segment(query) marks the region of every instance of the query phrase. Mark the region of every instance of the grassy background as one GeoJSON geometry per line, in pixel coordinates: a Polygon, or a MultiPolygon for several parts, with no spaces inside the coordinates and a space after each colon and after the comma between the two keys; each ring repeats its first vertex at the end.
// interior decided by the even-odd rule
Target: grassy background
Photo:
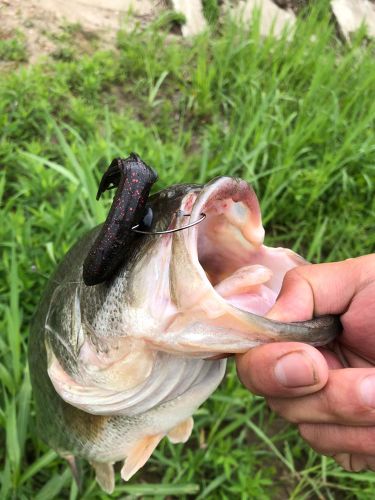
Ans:
{"type": "MultiPolygon", "coordinates": [[[[190,43],[169,37],[171,15],[160,19],[146,31],[118,35],[117,47],[112,51],[96,51],[94,40],[84,55],[75,37],[79,28],[67,29],[53,63],[45,61],[33,66],[20,65],[3,71],[0,80],[0,196],[2,203],[0,233],[1,312],[0,339],[0,426],[1,498],[31,499],[75,498],[96,499],[108,497],[97,487],[92,473],[86,464],[83,494],[79,494],[66,465],[35,436],[33,404],[26,358],[29,322],[49,275],[70,246],[88,229],[104,219],[110,201],[109,194],[102,203],[94,201],[99,177],[113,157],[135,151],[159,171],[158,189],[177,182],[204,181],[218,175],[241,176],[253,184],[261,201],[268,243],[289,246],[314,262],[337,260],[374,251],[375,109],[375,49],[361,33],[349,48],[337,40],[323,2],[298,24],[294,40],[261,40],[256,24],[250,33],[226,23],[190,43]]],[[[297,432],[270,412],[262,400],[242,389],[231,364],[224,384],[197,413],[193,435],[187,445],[172,445],[164,439],[144,469],[125,485],[118,479],[114,497],[135,496],[215,498],[375,498],[375,475],[370,473],[348,474],[325,457],[318,456],[299,439],[297,432]]],[[[24,60],[21,42],[9,43],[0,50],[2,59],[24,60]]]]}

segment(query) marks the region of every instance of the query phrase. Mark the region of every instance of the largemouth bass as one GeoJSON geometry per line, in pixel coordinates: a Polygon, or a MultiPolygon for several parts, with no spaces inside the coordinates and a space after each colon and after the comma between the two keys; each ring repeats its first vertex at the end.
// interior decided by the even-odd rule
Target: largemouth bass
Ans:
{"type": "Polygon", "coordinates": [[[207,215],[201,223],[178,232],[129,240],[125,261],[110,280],[88,287],[83,280],[83,264],[102,228],[94,228],[68,252],[49,282],[32,325],[29,352],[30,369],[37,410],[38,429],[43,439],[74,467],[74,457],[84,457],[94,466],[98,483],[107,493],[114,490],[113,463],[123,461],[121,476],[126,481],[144,465],[162,438],[166,436],[174,443],[188,441],[193,425],[192,414],[215,390],[224,376],[226,361],[218,356],[244,352],[261,343],[277,341],[301,341],[317,346],[329,343],[339,331],[335,317],[325,317],[299,323],[283,324],[263,317],[276,301],[286,271],[307,262],[289,249],[268,247],[263,244],[264,234],[257,197],[246,181],[221,176],[205,185],[174,185],[150,197],[148,201],[153,213],[150,231],[178,228],[207,215]]]}

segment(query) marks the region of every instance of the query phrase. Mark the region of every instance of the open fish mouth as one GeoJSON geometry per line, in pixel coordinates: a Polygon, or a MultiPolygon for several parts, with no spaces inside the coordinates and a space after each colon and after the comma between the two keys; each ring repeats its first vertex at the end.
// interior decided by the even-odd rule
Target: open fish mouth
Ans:
{"type": "Polygon", "coordinates": [[[203,222],[183,232],[186,246],[192,263],[201,280],[203,289],[212,288],[217,298],[223,299],[229,304],[240,310],[263,316],[269,311],[275,302],[281,287],[286,272],[292,268],[307,263],[304,259],[289,249],[268,247],[263,245],[264,235],[259,204],[253,189],[244,181],[226,177],[222,177],[209,183],[198,193],[189,193],[182,202],[183,211],[191,213],[190,221],[197,220],[202,212],[207,216],[203,222]]]}

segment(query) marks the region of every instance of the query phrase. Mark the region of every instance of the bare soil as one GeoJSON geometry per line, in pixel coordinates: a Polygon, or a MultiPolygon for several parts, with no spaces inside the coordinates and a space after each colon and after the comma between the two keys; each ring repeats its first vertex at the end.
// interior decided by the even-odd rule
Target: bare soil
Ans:
{"type": "Polygon", "coordinates": [[[28,62],[33,63],[39,56],[52,54],[57,50],[62,37],[68,25],[79,25],[85,39],[96,38],[100,46],[112,45],[115,39],[116,33],[119,28],[136,23],[147,24],[158,15],[164,7],[164,1],[140,0],[50,0],[0,0],[0,40],[14,37],[15,33],[20,33],[24,36],[28,55],[28,62]]]}

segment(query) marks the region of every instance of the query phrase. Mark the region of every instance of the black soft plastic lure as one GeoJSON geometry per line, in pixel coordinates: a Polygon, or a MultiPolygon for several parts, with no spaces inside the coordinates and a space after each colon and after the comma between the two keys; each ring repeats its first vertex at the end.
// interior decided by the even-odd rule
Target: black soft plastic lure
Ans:
{"type": "Polygon", "coordinates": [[[111,188],[118,187],[109,213],[98,236],[90,250],[83,264],[83,280],[86,285],[91,286],[104,282],[112,277],[119,265],[123,263],[126,255],[126,249],[134,238],[141,237],[132,231],[132,227],[143,222],[145,226],[152,224],[152,213],[145,208],[151,187],[157,181],[157,173],[143,162],[138,155],[133,153],[126,159],[118,158],[114,159],[101,179],[97,195],[97,201],[103,192],[111,188]]]}

